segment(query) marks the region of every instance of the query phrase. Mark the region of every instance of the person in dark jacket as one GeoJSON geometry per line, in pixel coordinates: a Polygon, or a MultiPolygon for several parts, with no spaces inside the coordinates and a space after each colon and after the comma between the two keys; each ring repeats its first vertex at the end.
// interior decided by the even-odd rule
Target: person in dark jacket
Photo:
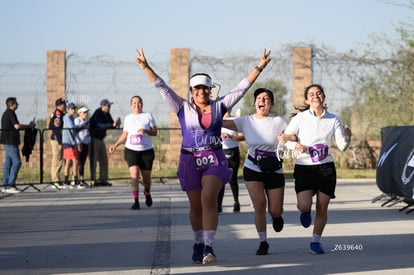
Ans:
{"type": "Polygon", "coordinates": [[[24,129],[29,129],[35,127],[35,122],[33,121],[26,125],[20,124],[15,111],[18,107],[18,103],[16,97],[8,97],[6,100],[6,104],[7,108],[4,112],[1,119],[1,136],[0,141],[2,145],[3,143],[5,154],[5,159],[3,173],[3,184],[2,193],[18,193],[21,191],[16,188],[16,181],[21,165],[21,158],[19,150],[20,140],[19,130],[24,129]]]}
{"type": "Polygon", "coordinates": [[[119,118],[115,121],[113,119],[110,113],[110,109],[113,102],[111,102],[107,99],[100,100],[100,108],[97,108],[90,119],[91,148],[90,153],[90,163],[91,177],[94,182],[94,186],[108,186],[112,185],[108,181],[108,159],[106,147],[104,140],[106,133],[107,129],[113,129],[120,126],[121,122],[119,118]],[[98,161],[99,163],[99,179],[97,179],[96,174],[96,170],[98,161]]]}
{"type": "Polygon", "coordinates": [[[66,101],[62,98],[60,98],[55,101],[56,110],[51,114],[48,128],[52,131],[50,139],[51,148],[52,152],[51,169],[51,179],[54,186],[58,188],[62,188],[61,182],[61,178],[60,174],[64,164],[63,156],[62,139],[63,119],[66,109],[66,101]]]}

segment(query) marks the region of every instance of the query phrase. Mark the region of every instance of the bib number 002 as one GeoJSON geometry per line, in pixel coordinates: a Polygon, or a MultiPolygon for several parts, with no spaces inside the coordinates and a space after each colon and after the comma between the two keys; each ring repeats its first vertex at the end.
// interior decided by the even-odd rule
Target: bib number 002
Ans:
{"type": "Polygon", "coordinates": [[[211,151],[202,151],[194,155],[195,159],[195,162],[198,167],[209,166],[214,166],[218,165],[218,162],[217,157],[215,153],[211,151]]]}

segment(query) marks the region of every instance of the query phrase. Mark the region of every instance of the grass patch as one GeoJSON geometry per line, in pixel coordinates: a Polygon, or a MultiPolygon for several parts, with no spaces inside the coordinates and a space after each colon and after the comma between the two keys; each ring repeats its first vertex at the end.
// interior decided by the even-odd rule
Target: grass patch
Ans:
{"type": "MultiPolygon", "coordinates": [[[[376,169],[347,169],[337,168],[337,179],[343,179],[345,178],[350,179],[361,179],[376,178],[376,169]]],[[[25,168],[20,170],[17,183],[40,183],[40,173],[39,168],[25,168]]],[[[129,179],[129,172],[126,167],[124,168],[111,168],[109,172],[109,180],[122,179],[129,179]]],[[[177,170],[174,168],[168,168],[170,169],[153,170],[152,175],[153,178],[176,178],[176,174],[177,170]]],[[[50,182],[50,169],[48,168],[44,170],[43,178],[43,182],[50,182]]],[[[285,179],[293,179],[293,169],[285,168],[285,179]]],[[[243,177],[243,171],[242,166],[238,172],[238,177],[242,179],[243,177]]],[[[85,169],[86,180],[88,180],[90,176],[89,170],[85,169]]],[[[2,172],[1,170],[0,175],[2,177],[2,172]]],[[[99,175],[99,171],[97,171],[97,175],[99,175]]]]}

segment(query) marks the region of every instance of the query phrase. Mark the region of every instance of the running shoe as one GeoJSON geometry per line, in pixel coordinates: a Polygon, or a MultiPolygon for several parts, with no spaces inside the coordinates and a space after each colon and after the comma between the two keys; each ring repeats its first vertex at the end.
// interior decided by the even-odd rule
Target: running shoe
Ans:
{"type": "Polygon", "coordinates": [[[101,181],[101,184],[99,185],[104,186],[112,186],[113,184],[107,181],[101,181]]]}
{"type": "Polygon", "coordinates": [[[310,225],[312,221],[311,213],[310,211],[308,212],[302,212],[300,216],[300,221],[302,225],[304,228],[308,228],[310,225]]]}
{"type": "Polygon", "coordinates": [[[272,217],[273,223],[273,228],[275,231],[276,232],[281,232],[283,228],[284,224],[284,221],[282,217],[281,216],[279,217],[272,217]]]}
{"type": "Polygon", "coordinates": [[[216,262],[217,259],[213,251],[213,248],[210,246],[206,245],[204,248],[203,258],[202,262],[203,264],[207,264],[216,262]]]}
{"type": "Polygon", "coordinates": [[[324,254],[324,251],[321,245],[321,243],[317,242],[311,242],[310,245],[310,249],[311,253],[316,254],[324,254]]]}
{"type": "Polygon", "coordinates": [[[148,192],[144,191],[145,198],[145,202],[148,207],[151,207],[153,202],[152,199],[150,192],[148,192]]]}
{"type": "Polygon", "coordinates": [[[196,244],[196,242],[193,246],[193,251],[192,258],[193,262],[198,263],[202,263],[203,259],[204,245],[204,243],[202,243],[196,244]]]}
{"type": "Polygon", "coordinates": [[[268,254],[269,244],[268,245],[267,241],[261,241],[258,249],[256,252],[256,255],[266,255],[268,254]]]}
{"type": "Polygon", "coordinates": [[[59,182],[55,182],[51,184],[52,186],[52,188],[60,190],[61,188],[62,190],[62,184],[61,186],[59,182]]]}
{"type": "Polygon", "coordinates": [[[233,212],[240,212],[240,203],[239,202],[235,202],[233,205],[233,212]]]}
{"type": "Polygon", "coordinates": [[[62,187],[62,189],[71,189],[71,185],[69,184],[63,184],[62,187]]]}
{"type": "Polygon", "coordinates": [[[22,191],[20,190],[14,186],[8,186],[2,189],[3,194],[4,193],[13,194],[19,193],[22,191]]]}
{"type": "Polygon", "coordinates": [[[131,205],[131,210],[139,210],[140,208],[139,202],[135,202],[133,205],[132,207],[131,205]]]}
{"type": "Polygon", "coordinates": [[[78,190],[79,189],[85,189],[87,185],[88,184],[85,184],[82,180],[80,183],[76,184],[78,190]]]}

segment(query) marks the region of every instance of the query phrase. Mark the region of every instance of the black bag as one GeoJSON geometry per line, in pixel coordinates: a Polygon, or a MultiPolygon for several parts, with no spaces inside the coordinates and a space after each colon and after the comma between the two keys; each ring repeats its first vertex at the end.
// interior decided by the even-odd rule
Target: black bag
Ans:
{"type": "Polygon", "coordinates": [[[282,160],[280,160],[277,158],[262,158],[258,161],[257,165],[261,171],[266,172],[273,172],[278,170],[282,168],[282,160]]]}
{"type": "Polygon", "coordinates": [[[263,172],[273,172],[278,170],[282,168],[283,159],[275,158],[272,157],[268,158],[262,158],[258,161],[257,161],[252,157],[249,154],[248,157],[254,164],[258,166],[259,169],[263,172]]]}

